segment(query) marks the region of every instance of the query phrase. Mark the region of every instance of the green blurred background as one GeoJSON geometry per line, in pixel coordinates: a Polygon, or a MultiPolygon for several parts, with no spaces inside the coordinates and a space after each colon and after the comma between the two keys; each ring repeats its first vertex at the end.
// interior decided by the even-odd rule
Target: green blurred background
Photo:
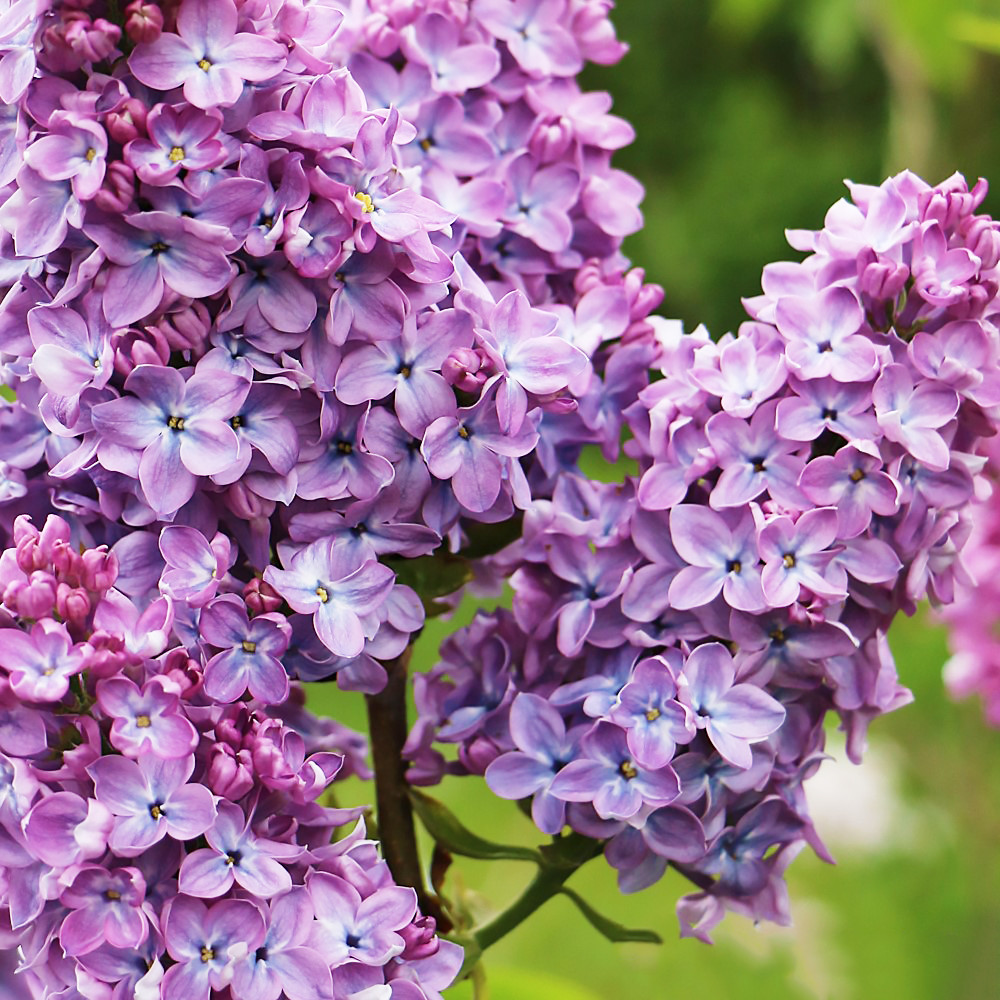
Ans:
{"type": "MultiPolygon", "coordinates": [[[[907,166],[934,183],[958,169],[971,179],[1000,174],[1000,4],[935,0],[621,0],[613,18],[632,51],[618,67],[588,69],[584,86],[613,93],[616,112],[635,124],[639,139],[615,161],[646,184],[646,228],[627,243],[628,255],[667,290],[662,312],[721,334],[741,322],[740,296],[756,294],[763,264],[790,256],[783,229],[820,227],[827,207],[843,194],[842,179],[873,183],[907,166]]],[[[678,939],[673,903],[688,887],[676,876],[630,898],[618,895],[610,868],[596,860],[570,883],[604,912],[627,925],[655,928],[665,945],[611,945],[592,929],[565,899],[554,900],[485,956],[489,1000],[607,1000],[626,996],[793,1000],[935,1000],[1000,998],[1000,732],[985,728],[976,703],[952,704],[943,692],[940,669],[947,655],[944,634],[924,617],[899,623],[892,636],[902,680],[915,691],[917,703],[874,724],[869,758],[860,769],[843,762],[842,739],[834,733],[810,798],[818,824],[839,864],[831,868],[804,851],[790,871],[793,928],[755,927],[737,917],[726,918],[712,947],[678,939]]],[[[474,778],[445,783],[439,793],[476,831],[495,840],[537,844],[534,829],[511,804],[496,799],[474,778]]],[[[515,863],[461,862],[450,873],[449,889],[484,918],[514,898],[531,873],[515,863]]],[[[361,726],[362,701],[323,685],[312,692],[315,707],[361,726]]],[[[417,664],[428,667],[448,623],[435,622],[422,639],[417,664]]],[[[473,996],[468,983],[449,991],[456,1000],[473,996]]],[[[1000,197],[992,194],[985,208],[1000,214],[1000,197]]]]}

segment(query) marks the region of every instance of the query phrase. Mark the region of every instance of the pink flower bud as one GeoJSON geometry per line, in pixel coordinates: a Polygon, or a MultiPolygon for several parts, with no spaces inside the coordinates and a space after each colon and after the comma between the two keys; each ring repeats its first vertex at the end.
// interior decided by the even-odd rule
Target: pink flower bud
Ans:
{"type": "Polygon", "coordinates": [[[103,18],[99,18],[92,22],[82,16],[67,25],[65,35],[66,41],[73,51],[80,57],[82,62],[96,63],[107,59],[115,49],[121,37],[121,28],[103,18]]]}
{"type": "Polygon", "coordinates": [[[270,517],[275,509],[275,502],[258,496],[242,482],[238,482],[231,485],[226,492],[226,500],[228,508],[239,517],[248,520],[270,517]]]}
{"type": "Polygon", "coordinates": [[[604,286],[604,280],[601,262],[598,258],[589,258],[575,274],[573,282],[574,288],[581,296],[594,288],[604,286]]]}
{"type": "Polygon", "coordinates": [[[106,124],[109,133],[115,140],[123,145],[138,137],[145,137],[147,108],[139,99],[129,98],[121,109],[108,115],[106,124]]]}
{"type": "Polygon", "coordinates": [[[27,583],[22,585],[17,594],[16,603],[16,611],[24,617],[36,620],[50,615],[54,609],[57,583],[54,577],[48,572],[41,569],[32,573],[27,583]]]}
{"type": "Polygon", "coordinates": [[[85,627],[92,608],[90,598],[87,592],[81,588],[74,588],[65,583],[60,582],[57,586],[56,593],[56,609],[71,630],[78,631],[85,627]]]}
{"type": "Polygon", "coordinates": [[[162,317],[156,326],[173,351],[191,351],[198,355],[204,353],[212,319],[205,305],[199,301],[193,301],[162,317]]]}
{"type": "Polygon", "coordinates": [[[982,261],[982,270],[989,270],[997,266],[1000,261],[1000,232],[996,223],[987,216],[975,216],[963,221],[959,228],[959,233],[962,237],[965,246],[982,261]]]}
{"type": "Polygon", "coordinates": [[[112,345],[114,349],[114,368],[125,377],[140,364],[166,365],[170,356],[170,349],[165,337],[154,327],[149,327],[143,332],[131,328],[117,331],[112,335],[112,345]]]}
{"type": "Polygon", "coordinates": [[[906,265],[878,255],[874,251],[864,252],[859,256],[858,265],[860,276],[860,286],[863,294],[876,301],[895,300],[905,285],[910,273],[906,265]]]}
{"type": "Polygon", "coordinates": [[[362,26],[362,35],[365,44],[375,57],[385,59],[392,55],[399,47],[399,33],[388,21],[385,15],[376,13],[368,16],[362,26]]]}
{"type": "Polygon", "coordinates": [[[446,381],[460,390],[468,392],[476,392],[488,377],[487,372],[483,370],[485,360],[479,352],[471,348],[458,348],[443,362],[441,372],[446,381]]]}
{"type": "Polygon", "coordinates": [[[554,163],[565,155],[573,142],[574,134],[571,124],[563,117],[554,122],[538,125],[529,141],[528,147],[533,156],[542,164],[554,163]]]}
{"type": "Polygon", "coordinates": [[[405,940],[405,947],[399,958],[404,961],[414,961],[431,957],[439,950],[440,942],[436,935],[436,920],[430,916],[421,916],[397,932],[405,940]]]}
{"type": "Polygon", "coordinates": [[[128,165],[121,161],[115,161],[108,165],[102,186],[95,195],[94,202],[101,209],[110,213],[120,214],[125,212],[132,203],[134,196],[134,173],[128,165]]]}
{"type": "Polygon", "coordinates": [[[246,750],[235,751],[228,745],[221,743],[215,743],[210,752],[209,762],[204,780],[206,785],[216,794],[230,801],[236,801],[249,792],[254,786],[254,772],[250,753],[246,750]]]}
{"type": "Polygon", "coordinates": [[[248,608],[255,614],[273,613],[281,607],[283,600],[270,585],[258,577],[254,577],[243,587],[243,598],[248,608]]]}
{"type": "Polygon", "coordinates": [[[38,536],[38,541],[42,557],[48,562],[52,560],[58,543],[69,544],[71,535],[69,524],[58,515],[49,514],[38,536]]]}
{"type": "Polygon", "coordinates": [[[82,555],[81,584],[90,591],[97,593],[103,593],[113,586],[118,576],[119,566],[117,557],[107,550],[107,546],[102,545],[97,548],[86,550],[82,555]]]}
{"type": "Polygon", "coordinates": [[[130,39],[137,44],[148,44],[156,41],[162,32],[164,20],[162,12],[158,6],[145,0],[134,0],[125,7],[125,29],[130,39]]]}

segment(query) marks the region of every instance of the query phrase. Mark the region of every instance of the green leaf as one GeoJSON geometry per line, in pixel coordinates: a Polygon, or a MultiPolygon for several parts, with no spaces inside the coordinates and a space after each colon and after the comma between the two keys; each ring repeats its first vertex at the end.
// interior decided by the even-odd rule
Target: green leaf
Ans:
{"type": "Polygon", "coordinates": [[[636,942],[662,944],[662,938],[654,931],[643,929],[630,929],[602,915],[573,890],[563,886],[560,891],[571,899],[591,925],[605,937],[612,942],[636,942]]]}
{"type": "Polygon", "coordinates": [[[489,841],[468,830],[443,803],[415,789],[411,789],[410,794],[414,809],[424,826],[435,841],[453,854],[484,860],[521,860],[542,864],[542,858],[539,852],[532,848],[501,844],[489,841]]]}
{"type": "Polygon", "coordinates": [[[434,554],[410,559],[389,557],[383,561],[396,573],[397,582],[411,587],[421,599],[427,616],[435,617],[449,611],[451,606],[440,603],[437,599],[454,593],[459,590],[473,578],[472,567],[466,558],[439,550],[434,554]]]}
{"type": "Polygon", "coordinates": [[[962,14],[955,17],[952,22],[952,33],[955,38],[978,49],[995,54],[1000,54],[1000,20],[971,14],[962,14]]]}

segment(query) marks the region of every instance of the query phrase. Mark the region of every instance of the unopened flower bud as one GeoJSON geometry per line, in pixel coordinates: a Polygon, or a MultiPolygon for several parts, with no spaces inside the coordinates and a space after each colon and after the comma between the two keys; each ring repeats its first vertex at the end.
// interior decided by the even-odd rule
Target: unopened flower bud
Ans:
{"type": "Polygon", "coordinates": [[[362,36],[367,47],[375,57],[385,59],[392,55],[399,47],[399,33],[389,22],[385,15],[377,13],[373,13],[366,18],[362,26],[362,36]]]}
{"type": "Polygon", "coordinates": [[[94,198],[94,203],[101,209],[110,213],[119,214],[124,213],[131,204],[134,196],[134,173],[131,167],[121,161],[115,161],[108,165],[102,186],[97,192],[94,198]]]}
{"type": "Polygon", "coordinates": [[[112,138],[123,145],[132,140],[146,135],[146,106],[136,98],[129,98],[122,108],[107,116],[107,129],[112,138]]]}
{"type": "Polygon", "coordinates": [[[119,568],[118,559],[114,554],[108,551],[106,546],[102,545],[97,548],[86,550],[81,557],[82,561],[81,580],[82,585],[92,592],[102,593],[110,589],[117,579],[119,568]]]}
{"type": "Polygon", "coordinates": [[[143,332],[131,328],[117,331],[112,335],[112,345],[114,349],[114,367],[121,375],[126,376],[138,365],[145,364],[165,366],[170,358],[170,348],[164,336],[154,327],[148,327],[143,332]]]}
{"type": "Polygon", "coordinates": [[[405,947],[399,958],[404,961],[414,961],[430,957],[439,951],[440,942],[436,935],[436,920],[430,916],[420,916],[398,932],[405,942],[405,947]]]}
{"type": "Polygon", "coordinates": [[[238,482],[231,485],[226,492],[226,502],[229,509],[240,518],[247,520],[263,518],[269,518],[275,509],[275,502],[261,497],[243,483],[238,482]]]}
{"type": "Polygon", "coordinates": [[[556,121],[538,125],[529,141],[528,147],[533,156],[542,164],[554,163],[565,155],[573,142],[574,134],[571,124],[563,117],[556,121]]]}
{"type": "Polygon", "coordinates": [[[78,631],[83,629],[92,610],[90,598],[87,592],[81,588],[75,588],[61,582],[57,585],[55,607],[59,614],[72,630],[78,631]]]}
{"type": "Polygon", "coordinates": [[[209,762],[204,780],[206,785],[216,794],[230,801],[238,801],[254,787],[254,772],[250,753],[246,750],[234,751],[230,746],[223,743],[215,743],[210,752],[209,762]]]}
{"type": "Polygon", "coordinates": [[[210,314],[204,304],[199,301],[192,301],[188,304],[162,317],[156,326],[173,351],[191,351],[198,355],[203,353],[212,321],[210,314]]]}
{"type": "Polygon", "coordinates": [[[83,62],[97,63],[107,59],[115,49],[121,37],[121,28],[103,18],[99,18],[92,22],[87,18],[81,17],[67,25],[65,34],[66,42],[83,62]]]}
{"type": "Polygon", "coordinates": [[[281,606],[284,601],[273,588],[259,577],[254,577],[243,587],[243,597],[248,609],[255,614],[275,613],[281,606]]]}
{"type": "Polygon", "coordinates": [[[959,228],[959,232],[963,239],[965,245],[981,262],[982,270],[989,270],[997,266],[1000,261],[1000,230],[993,220],[985,216],[976,216],[963,221],[959,228]]]}
{"type": "Polygon", "coordinates": [[[125,9],[126,20],[125,29],[130,39],[137,44],[148,44],[156,41],[162,33],[164,20],[162,12],[158,6],[145,0],[133,0],[125,9]]]}
{"type": "Polygon", "coordinates": [[[461,391],[476,392],[486,380],[487,374],[483,369],[484,359],[476,350],[469,348],[458,348],[444,361],[441,368],[442,374],[446,381],[461,391]]]}

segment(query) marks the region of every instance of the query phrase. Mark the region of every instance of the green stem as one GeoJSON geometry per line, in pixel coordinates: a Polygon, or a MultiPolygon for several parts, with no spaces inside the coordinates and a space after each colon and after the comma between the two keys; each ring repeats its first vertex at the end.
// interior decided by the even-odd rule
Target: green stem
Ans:
{"type": "Polygon", "coordinates": [[[559,893],[563,885],[576,870],[576,867],[540,867],[534,878],[519,898],[490,922],[474,932],[474,937],[482,952],[494,944],[526,919],[548,900],[559,893]]]}

